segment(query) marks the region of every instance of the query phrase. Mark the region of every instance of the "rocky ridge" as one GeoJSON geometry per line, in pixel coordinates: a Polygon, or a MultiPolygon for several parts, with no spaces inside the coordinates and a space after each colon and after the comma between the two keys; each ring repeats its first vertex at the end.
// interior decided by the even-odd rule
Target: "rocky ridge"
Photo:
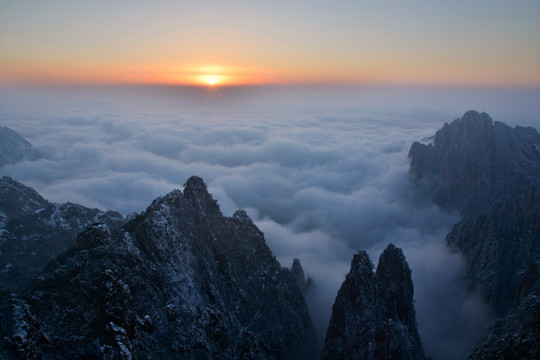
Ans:
{"type": "Polygon", "coordinates": [[[192,177],[188,181],[183,192],[176,190],[154,201],[147,209],[124,226],[115,230],[103,224],[96,224],[78,235],[76,245],[48,265],[29,287],[17,295],[3,301],[0,342],[5,356],[24,357],[129,359],[134,358],[157,359],[174,358],[197,359],[306,359],[314,357],[314,332],[303,296],[290,271],[281,267],[266,245],[263,235],[243,211],[236,212],[233,217],[224,217],[200,178],[192,177]]]}
{"type": "Polygon", "coordinates": [[[96,222],[102,222],[113,228],[124,224],[124,219],[119,213],[111,211],[104,212],[97,209],[92,209],[72,203],[58,204],[51,203],[46,200],[34,190],[8,177],[1,177],[0,183],[0,290],[13,290],[29,281],[34,274],[41,270],[51,260],[74,245],[77,234],[96,222]]]}
{"type": "Polygon", "coordinates": [[[417,329],[415,312],[413,302],[413,286],[411,278],[411,272],[401,249],[389,244],[380,257],[376,272],[365,250],[354,255],[349,272],[338,293],[332,309],[332,315],[328,329],[321,359],[425,359],[417,329]]]}

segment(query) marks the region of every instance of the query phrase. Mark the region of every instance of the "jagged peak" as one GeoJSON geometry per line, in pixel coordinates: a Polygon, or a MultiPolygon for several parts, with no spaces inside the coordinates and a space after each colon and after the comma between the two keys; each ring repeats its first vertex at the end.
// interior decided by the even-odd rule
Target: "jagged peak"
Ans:
{"type": "Polygon", "coordinates": [[[181,191],[177,189],[173,189],[173,190],[164,196],[159,198],[161,200],[168,203],[177,201],[182,199],[183,197],[183,195],[181,191]]]}
{"type": "Polygon", "coordinates": [[[458,118],[449,124],[445,123],[442,129],[438,131],[435,136],[434,143],[436,145],[442,140],[441,135],[451,133],[453,138],[467,138],[483,134],[491,130],[494,125],[492,118],[485,112],[480,113],[475,110],[466,111],[461,118],[458,118]]]}
{"type": "Polygon", "coordinates": [[[197,176],[192,176],[186,181],[184,189],[184,196],[197,208],[200,213],[207,215],[211,215],[211,214],[220,216],[222,215],[216,200],[212,196],[208,191],[207,186],[204,182],[203,179],[197,176]]]}
{"type": "Polygon", "coordinates": [[[373,275],[374,266],[369,257],[366,251],[360,250],[356,255],[355,253],[351,262],[351,269],[347,277],[354,276],[352,277],[360,276],[362,277],[366,275],[373,275]]]}
{"type": "Polygon", "coordinates": [[[410,274],[411,272],[405,257],[401,248],[396,248],[393,244],[389,244],[380,256],[376,272],[378,277],[384,276],[391,277],[395,281],[401,281],[406,280],[407,276],[410,280],[410,274]]]}
{"type": "Polygon", "coordinates": [[[191,176],[186,182],[184,185],[185,189],[184,191],[187,192],[203,192],[208,193],[207,189],[207,185],[205,183],[203,179],[197,176],[191,176]]]}
{"type": "Polygon", "coordinates": [[[291,268],[291,272],[297,284],[302,289],[305,285],[305,275],[301,264],[299,259],[295,258],[294,257],[293,262],[291,268]]]}

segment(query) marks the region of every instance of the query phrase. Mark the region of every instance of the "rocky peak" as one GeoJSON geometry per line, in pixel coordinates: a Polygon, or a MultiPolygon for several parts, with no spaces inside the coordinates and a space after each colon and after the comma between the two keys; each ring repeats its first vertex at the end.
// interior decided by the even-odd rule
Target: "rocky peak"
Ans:
{"type": "Polygon", "coordinates": [[[339,291],[332,309],[332,314],[321,359],[425,359],[417,330],[412,295],[412,281],[410,277],[410,270],[401,250],[390,244],[381,256],[376,273],[366,251],[360,251],[354,255],[349,272],[339,291]]]}
{"type": "Polygon", "coordinates": [[[302,289],[305,284],[305,277],[304,272],[299,259],[295,258],[294,258],[292,263],[291,272],[298,286],[302,289]]]}
{"type": "Polygon", "coordinates": [[[301,290],[305,294],[314,288],[314,281],[309,277],[305,277],[304,271],[299,259],[294,258],[291,268],[291,273],[296,283],[301,290]]]}
{"type": "Polygon", "coordinates": [[[411,271],[403,253],[400,248],[396,248],[393,244],[389,244],[380,256],[376,272],[376,276],[381,288],[383,306],[387,311],[386,316],[391,319],[398,321],[404,324],[412,333],[416,333],[416,321],[415,312],[413,304],[413,296],[414,290],[411,275],[411,271]]]}
{"type": "Polygon", "coordinates": [[[230,359],[314,359],[315,336],[305,301],[289,270],[281,267],[265,243],[263,235],[244,212],[238,211],[231,219],[222,215],[200,178],[189,179],[183,194],[177,190],[155,200],[144,213],[137,216],[122,228],[111,231],[103,224],[96,224],[79,235],[76,248],[66,252],[53,261],[17,299],[28,310],[22,315],[8,305],[0,309],[0,313],[13,323],[25,325],[34,336],[17,341],[13,326],[3,327],[4,322],[0,322],[0,357],[7,351],[26,355],[43,353],[52,358],[84,358],[92,354],[93,358],[230,359]],[[216,207],[210,215],[208,209],[213,203],[216,207]],[[47,343],[36,340],[48,336],[47,343]]]}
{"type": "Polygon", "coordinates": [[[540,135],[535,129],[519,127],[512,128],[500,122],[494,122],[487,114],[469,110],[461,118],[443,126],[435,135],[433,144],[413,143],[409,152],[410,164],[410,174],[421,195],[433,201],[445,210],[457,210],[463,215],[485,213],[495,203],[510,199],[518,199],[524,201],[527,196],[527,188],[540,186],[540,135]]]}
{"type": "Polygon", "coordinates": [[[46,200],[33,189],[26,186],[14,180],[10,177],[5,176],[0,179],[0,213],[4,213],[5,220],[31,214],[34,211],[46,206],[50,203],[46,200]]]}
{"type": "Polygon", "coordinates": [[[347,278],[355,279],[356,278],[361,279],[368,278],[372,277],[373,273],[373,265],[367,253],[367,252],[361,250],[356,254],[354,254],[351,263],[351,271],[347,274],[347,278]]]}
{"type": "Polygon", "coordinates": [[[221,216],[221,212],[217,203],[209,193],[207,187],[207,186],[201,178],[196,176],[191,176],[185,184],[184,193],[185,198],[189,201],[200,214],[204,216],[221,216]]]}

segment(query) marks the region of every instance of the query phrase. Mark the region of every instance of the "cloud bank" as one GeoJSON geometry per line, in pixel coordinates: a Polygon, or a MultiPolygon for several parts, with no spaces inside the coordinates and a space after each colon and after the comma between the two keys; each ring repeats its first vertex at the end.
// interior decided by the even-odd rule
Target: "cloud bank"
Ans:
{"type": "MultiPolygon", "coordinates": [[[[294,257],[301,259],[306,274],[316,280],[317,290],[308,300],[314,322],[322,340],[337,291],[349,268],[352,255],[360,249],[367,249],[374,263],[389,242],[402,247],[412,269],[419,329],[426,351],[436,359],[459,359],[464,357],[491,317],[476,295],[464,291],[463,266],[459,255],[450,253],[443,243],[444,237],[457,217],[416,201],[407,176],[408,166],[407,153],[412,141],[431,135],[446,121],[451,121],[469,109],[444,101],[430,93],[411,93],[378,89],[371,92],[300,91],[296,89],[266,90],[256,89],[224,89],[220,98],[208,93],[166,89],[91,89],[63,92],[8,92],[2,101],[5,111],[0,114],[1,125],[11,127],[27,138],[47,159],[36,162],[26,162],[0,169],[0,175],[8,175],[37,190],[50,201],[79,203],[87,206],[117,210],[125,214],[142,211],[153,199],[181,186],[192,175],[201,176],[227,216],[237,209],[245,209],[265,234],[268,244],[283,266],[290,266],[294,257]]],[[[537,109],[535,105],[509,119],[494,119],[509,122],[523,120],[530,126],[537,109]]],[[[475,97],[481,103],[501,104],[490,98],[475,97]]]]}

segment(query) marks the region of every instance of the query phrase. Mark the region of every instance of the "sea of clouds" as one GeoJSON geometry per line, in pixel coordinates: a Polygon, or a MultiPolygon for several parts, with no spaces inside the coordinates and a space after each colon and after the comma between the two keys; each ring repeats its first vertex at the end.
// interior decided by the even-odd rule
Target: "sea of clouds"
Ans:
{"type": "Polygon", "coordinates": [[[368,251],[375,265],[382,250],[390,243],[402,247],[412,269],[419,331],[427,353],[437,359],[463,359],[492,317],[477,295],[466,292],[463,278],[464,265],[459,254],[450,252],[443,239],[458,218],[456,214],[443,213],[428,202],[417,198],[408,178],[408,151],[412,141],[426,139],[445,123],[453,120],[469,109],[487,111],[495,119],[513,125],[540,126],[540,110],[537,104],[538,92],[365,88],[254,88],[194,89],[168,87],[126,88],[94,88],[2,89],[0,93],[0,126],[10,127],[28,139],[46,158],[37,162],[26,162],[0,169],[0,175],[7,175],[35,189],[50,201],[79,203],[87,206],[120,211],[124,214],[143,211],[153,199],[183,185],[190,176],[197,175],[203,178],[225,214],[229,216],[237,209],[245,209],[264,233],[269,246],[283,266],[290,266],[293,258],[300,258],[306,274],[315,280],[316,288],[307,299],[317,331],[322,340],[331,312],[331,307],[354,253],[361,249],[368,251]]]}

